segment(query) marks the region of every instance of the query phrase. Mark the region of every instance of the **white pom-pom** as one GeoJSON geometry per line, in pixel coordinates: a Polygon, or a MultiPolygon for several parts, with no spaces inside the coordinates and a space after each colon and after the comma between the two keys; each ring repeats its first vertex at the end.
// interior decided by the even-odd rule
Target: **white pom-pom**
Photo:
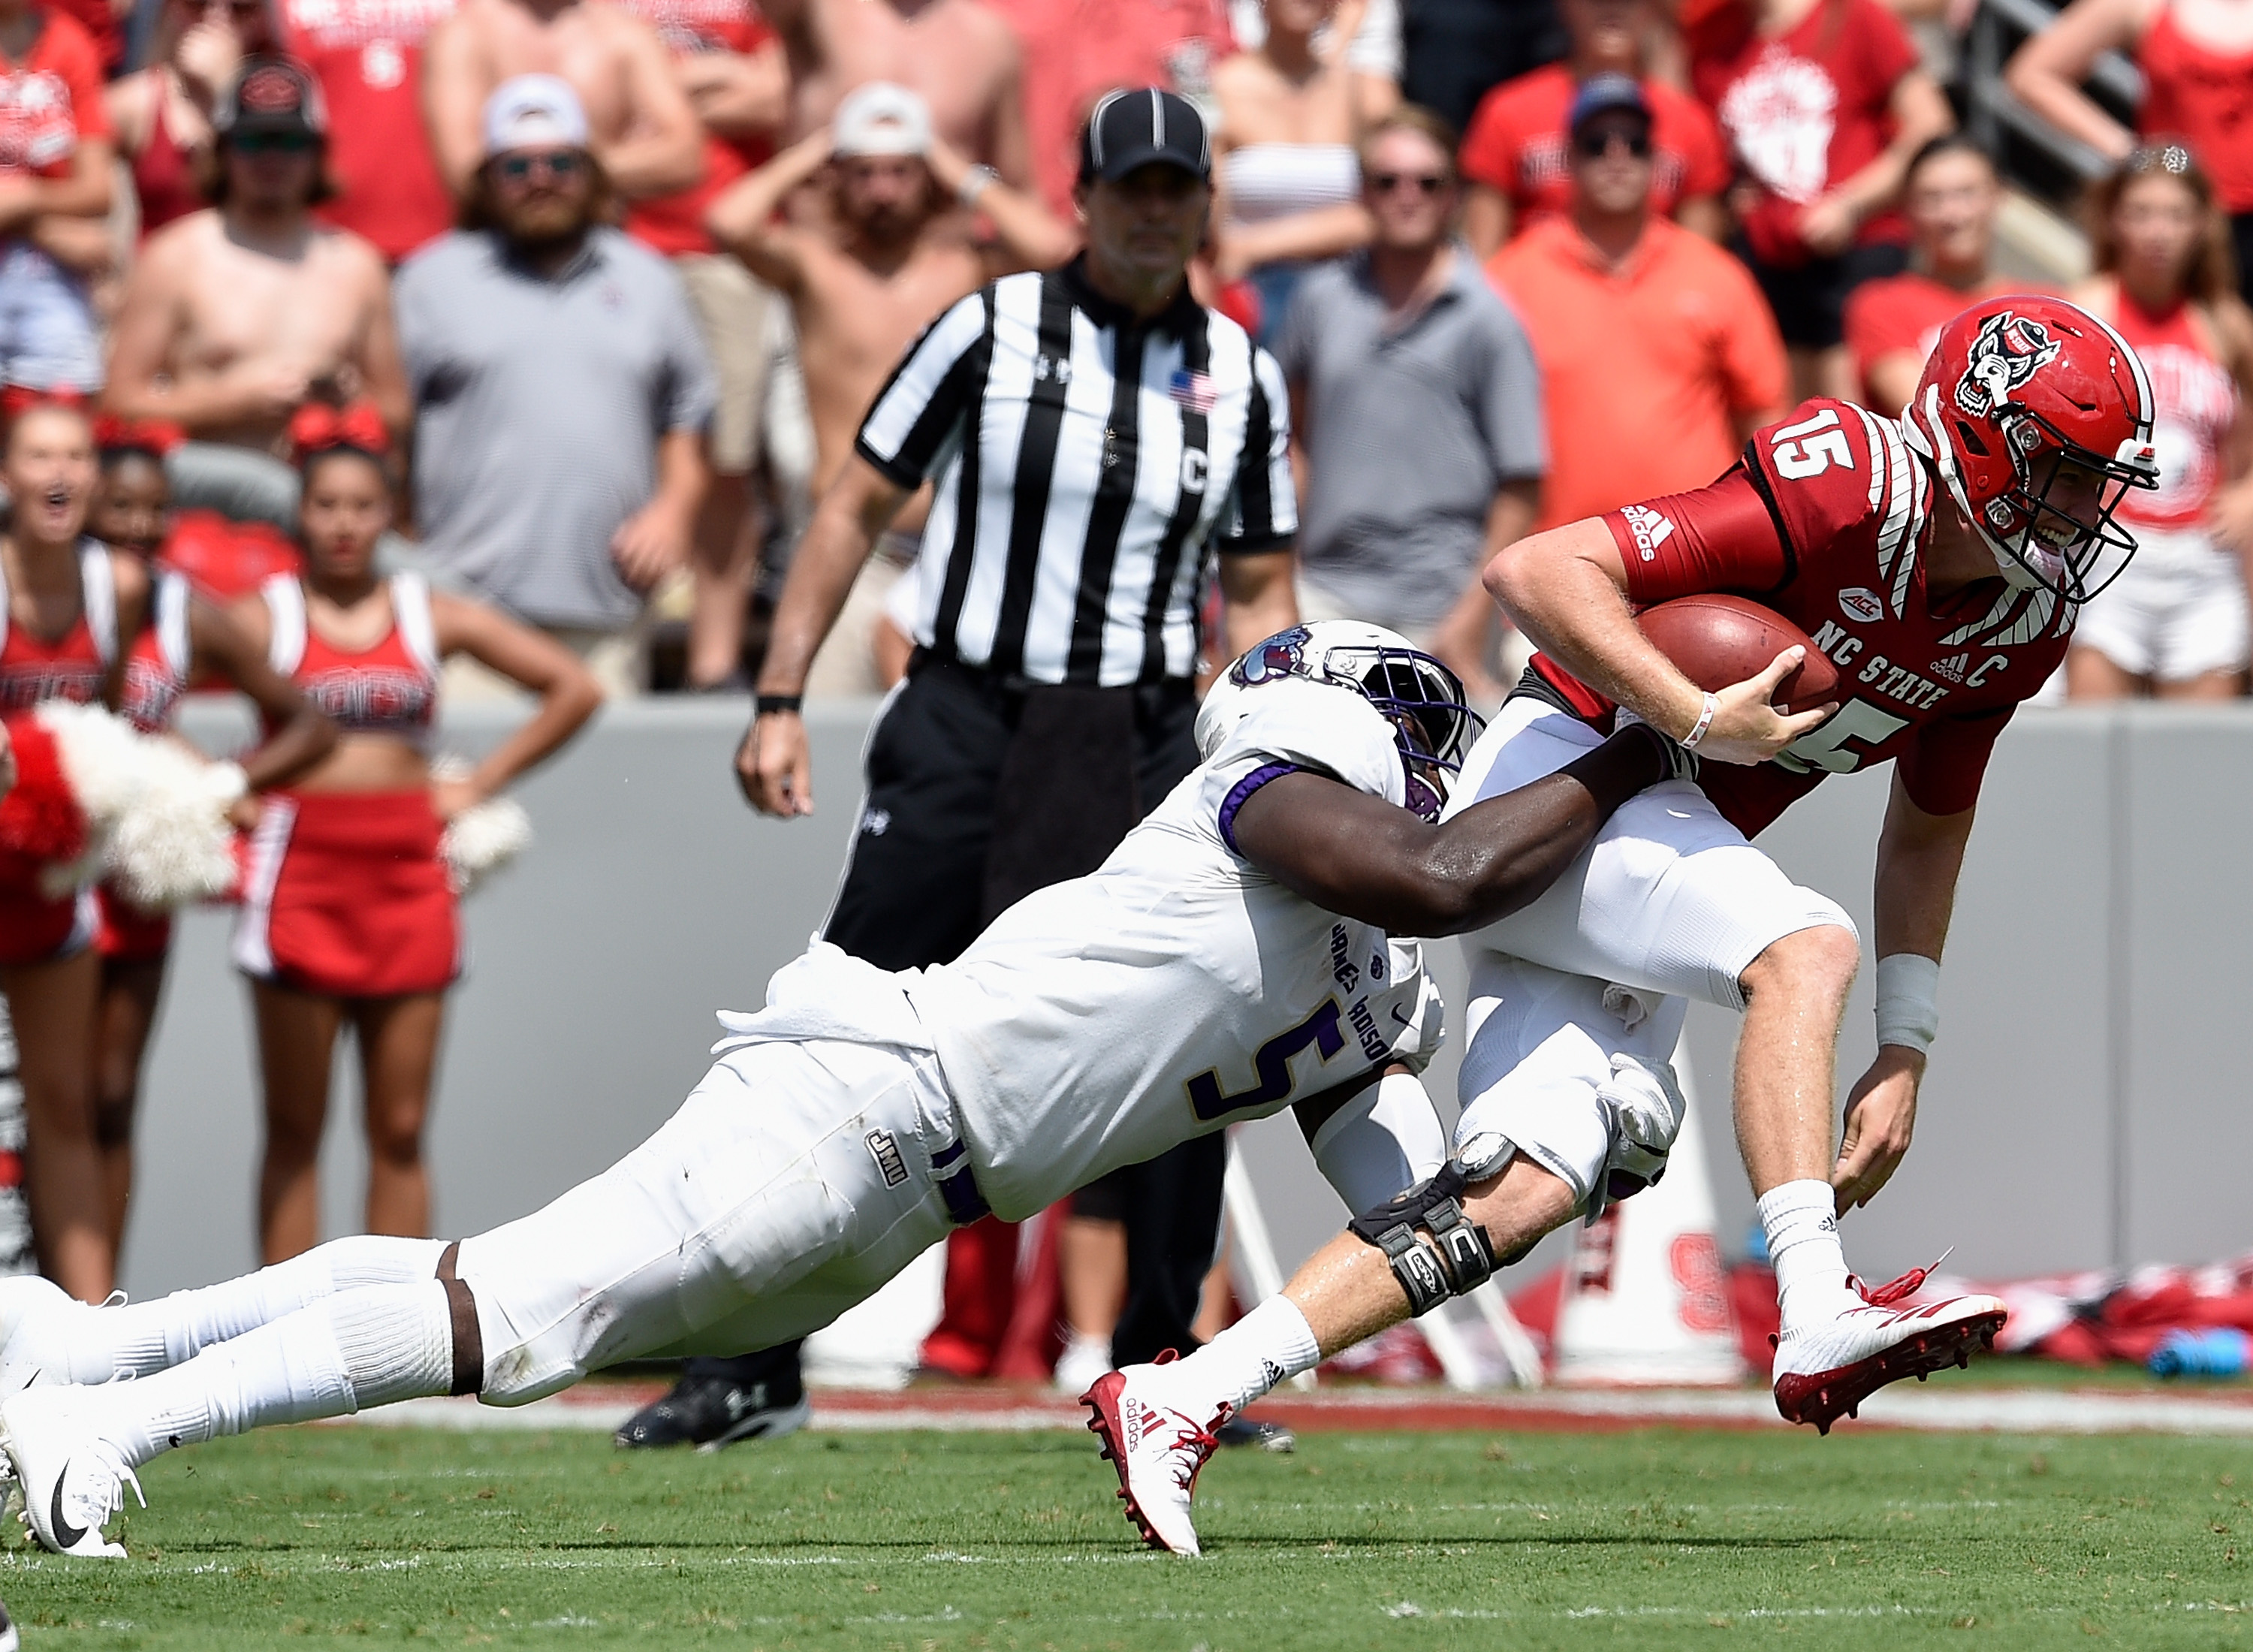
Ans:
{"type": "MultiPolygon", "coordinates": [[[[528,814],[518,802],[506,797],[487,799],[462,811],[446,826],[440,850],[447,866],[450,882],[457,896],[466,896],[487,877],[521,854],[533,842],[533,832],[528,814]]],[[[448,753],[433,761],[433,778],[443,781],[466,780],[471,771],[470,763],[458,755],[448,753]]]]}
{"type": "Polygon", "coordinates": [[[210,764],[168,740],[145,739],[143,786],[110,834],[108,872],[129,903],[147,911],[164,910],[224,895],[236,879],[233,829],[226,811],[244,789],[239,764],[210,764]]]}
{"type": "Polygon", "coordinates": [[[141,786],[143,740],[127,722],[98,706],[47,701],[38,707],[33,714],[55,738],[58,756],[73,796],[88,822],[87,848],[75,862],[45,868],[39,877],[44,893],[58,899],[101,876],[110,837],[141,786]]]}
{"type": "Polygon", "coordinates": [[[487,876],[520,855],[531,843],[533,835],[529,816],[520,804],[509,798],[495,798],[463,810],[447,826],[442,842],[442,853],[447,863],[450,881],[457,895],[466,896],[487,876]]]}
{"type": "Polygon", "coordinates": [[[234,763],[213,765],[168,739],[146,736],[101,707],[47,701],[35,714],[54,735],[60,765],[90,827],[87,852],[71,866],[47,868],[41,879],[47,893],[58,896],[104,876],[113,878],[131,903],[154,912],[224,893],[234,882],[235,871],[227,807],[243,790],[242,770],[234,763]]]}

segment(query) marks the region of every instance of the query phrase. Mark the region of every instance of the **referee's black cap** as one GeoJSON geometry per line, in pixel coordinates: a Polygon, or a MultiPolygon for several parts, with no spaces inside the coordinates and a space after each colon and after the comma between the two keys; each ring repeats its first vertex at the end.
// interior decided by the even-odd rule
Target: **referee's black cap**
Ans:
{"type": "Polygon", "coordinates": [[[1112,92],[1096,104],[1082,132],[1079,178],[1083,184],[1098,178],[1114,183],[1140,166],[1155,163],[1174,166],[1203,181],[1210,178],[1210,143],[1204,121],[1191,102],[1171,92],[1147,87],[1112,92]]]}

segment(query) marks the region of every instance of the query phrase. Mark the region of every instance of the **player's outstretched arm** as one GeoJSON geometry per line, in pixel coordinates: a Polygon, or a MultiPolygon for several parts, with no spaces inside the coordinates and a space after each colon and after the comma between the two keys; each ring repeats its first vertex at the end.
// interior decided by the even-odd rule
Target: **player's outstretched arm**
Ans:
{"type": "Polygon", "coordinates": [[[1249,861],[1318,907],[1404,935],[1437,937],[1474,931],[1519,910],[1544,893],[1587,846],[1615,809],[1635,793],[1674,774],[1674,742],[1646,725],[1632,725],[1552,775],[1474,806],[1438,827],[1392,804],[1310,770],[1286,775],[1264,785],[1245,802],[1233,821],[1235,844],[1249,861]]]}

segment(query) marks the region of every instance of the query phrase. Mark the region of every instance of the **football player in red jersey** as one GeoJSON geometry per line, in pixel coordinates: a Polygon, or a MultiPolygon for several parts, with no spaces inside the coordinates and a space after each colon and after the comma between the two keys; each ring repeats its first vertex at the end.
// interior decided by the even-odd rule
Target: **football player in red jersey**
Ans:
{"type": "Polygon", "coordinates": [[[2112,515],[2128,487],[2152,487],[2152,393],[2133,353],[2106,324],[2060,299],[2018,296],[1978,303],[1943,328],[1907,415],[1896,423],[1848,402],[1816,399],[1753,437],[1740,463],[1713,484],[1528,537],[1496,556],[1485,582],[1543,652],[1467,760],[1451,809],[1528,783],[1599,743],[1622,709],[1648,721],[1704,758],[1699,779],[1657,786],[1621,809],[1572,870],[1536,903],[1474,936],[1461,1115],[1446,1172],[1315,1254],[1286,1289],[1185,1361],[1106,1376],[1088,1396],[1143,1529],[1187,1534],[1189,1488],[1213,1424],[1322,1357],[1482,1279],[1496,1250],[1602,1201],[1608,1189],[1540,1146],[1601,1129],[1605,1090],[1624,1069],[1667,1062],[1693,996],[1744,1011],[1734,1097],[1736,1131],[1779,1281],[1782,1321],[1773,1378],[1781,1414],[1824,1429],[1883,1384],[1955,1363],[2002,1324],[2004,1304],[1987,1295],[1901,1307],[1924,1274],[1865,1292],[1846,1270],[1836,1217],[1881,1189],[1908,1148],[1936,1012],[1939,960],[1984,768],[1996,735],[2063,658],[2077,609],[2134,547],[2112,515]],[[1879,1056],[1848,1097],[1842,1145],[1833,1147],[1834,1046],[1861,943],[1842,908],[1792,882],[1748,840],[1826,776],[1892,759],[1896,770],[1876,862],[1879,1056]],[[1800,652],[1789,650],[1763,677],[1713,695],[1693,687],[1635,624],[1636,608],[1703,591],[1742,594],[1797,622],[1841,671],[1836,710],[1781,715],[1768,697],[1800,652]]]}

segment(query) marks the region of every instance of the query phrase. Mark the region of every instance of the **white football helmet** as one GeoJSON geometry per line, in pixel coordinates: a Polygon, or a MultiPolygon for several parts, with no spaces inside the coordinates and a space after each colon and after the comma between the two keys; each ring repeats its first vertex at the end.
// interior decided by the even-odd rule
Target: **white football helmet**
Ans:
{"type": "Polygon", "coordinates": [[[1264,640],[1231,665],[1208,692],[1194,730],[1201,759],[1210,759],[1251,709],[1250,690],[1280,677],[1293,676],[1357,694],[1392,727],[1406,774],[1406,807],[1435,822],[1445,803],[1448,781],[1485,723],[1465,702],[1461,683],[1449,668],[1394,631],[1357,620],[1324,620],[1294,625],[1264,640]]]}

